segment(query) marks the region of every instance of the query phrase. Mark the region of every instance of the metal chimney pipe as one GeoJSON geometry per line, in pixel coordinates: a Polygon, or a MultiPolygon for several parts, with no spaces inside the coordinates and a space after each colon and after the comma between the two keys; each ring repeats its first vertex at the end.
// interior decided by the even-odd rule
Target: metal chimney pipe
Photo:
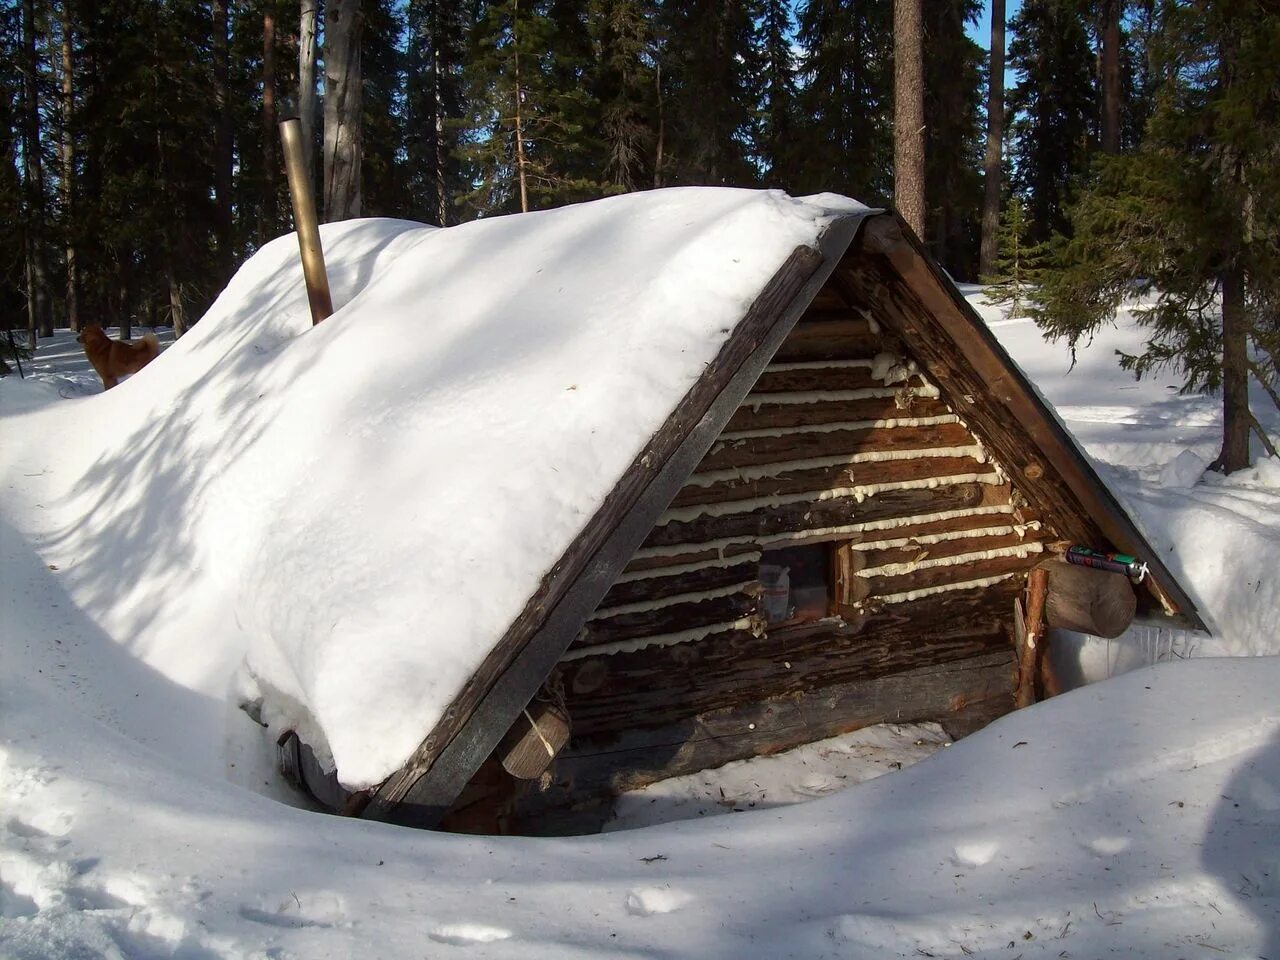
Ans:
{"type": "Polygon", "coordinates": [[[331,294],[323,255],[313,194],[308,173],[299,119],[294,115],[282,120],[279,125],[285,164],[304,275],[314,326],[333,313],[331,294]]]}

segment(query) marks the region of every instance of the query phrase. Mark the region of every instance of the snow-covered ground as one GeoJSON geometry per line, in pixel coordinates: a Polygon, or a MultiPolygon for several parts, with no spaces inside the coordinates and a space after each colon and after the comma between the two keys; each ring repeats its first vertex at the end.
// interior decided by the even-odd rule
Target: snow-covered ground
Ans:
{"type": "MultiPolygon", "coordinates": [[[[276,783],[238,699],[237,670],[245,653],[232,595],[244,585],[236,551],[221,550],[244,525],[266,476],[237,462],[286,404],[245,393],[246,366],[190,382],[216,332],[199,328],[145,371],[104,397],[67,340],[43,345],[32,380],[0,380],[0,958],[650,957],[1280,957],[1280,700],[1280,469],[1274,461],[1232,478],[1198,475],[1217,450],[1218,401],[1178,395],[1168,379],[1134,383],[1113,361],[1116,346],[1132,349],[1141,337],[1125,312],[1083,352],[1073,370],[1062,348],[1042,343],[1032,325],[983,308],[998,336],[1063,418],[1216,627],[1215,637],[1135,635],[1106,645],[1084,641],[1071,661],[1086,679],[1124,673],[1014,715],[903,770],[838,791],[837,786],[935,749],[936,732],[882,730],[630,797],[619,812],[618,828],[681,815],[695,819],[575,839],[472,838],[421,833],[305,811],[276,783]],[[161,439],[112,427],[163,415],[176,435],[161,439]],[[198,395],[200,423],[180,405],[198,395]],[[1210,660],[1216,653],[1270,655],[1210,660]]],[[[392,269],[411,239],[402,227],[336,242],[329,257],[340,306],[392,269]]],[[[224,317],[274,304],[276,315],[306,309],[294,291],[259,284],[219,303],[224,317]]],[[[292,319],[251,336],[241,356],[280,350],[292,319]]],[[[306,371],[285,356],[286,371],[253,383],[286,396],[306,371]]],[[[282,596],[296,570],[253,568],[282,596]]],[[[353,497],[379,462],[346,464],[353,497]]],[[[1259,394],[1257,411],[1277,436],[1280,418],[1259,394]]],[[[295,550],[305,552],[304,531],[280,529],[295,550]]]]}

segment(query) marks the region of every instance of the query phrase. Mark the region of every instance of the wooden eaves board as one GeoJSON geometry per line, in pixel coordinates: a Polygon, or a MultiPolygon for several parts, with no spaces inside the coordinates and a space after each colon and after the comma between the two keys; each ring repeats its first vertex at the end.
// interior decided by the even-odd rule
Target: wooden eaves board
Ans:
{"type": "Polygon", "coordinates": [[[1196,606],[1094,470],[1090,462],[981,319],[925,253],[918,239],[896,213],[868,221],[835,278],[855,289],[862,299],[877,303],[877,319],[891,328],[909,347],[954,409],[993,451],[1037,509],[1048,511],[1062,534],[1092,547],[1108,541],[1117,551],[1138,556],[1150,565],[1145,585],[1172,623],[1206,631],[1196,606]]]}
{"type": "Polygon", "coordinates": [[[743,317],[715,359],[619,481],[600,508],[546,576],[531,599],[405,765],[375,789],[364,804],[349,810],[368,818],[427,828],[435,827],[478,768],[539,689],[622,570],[750,390],[765,367],[851,245],[870,211],[837,218],[824,233],[817,248],[802,246],[793,251],[743,317]]]}

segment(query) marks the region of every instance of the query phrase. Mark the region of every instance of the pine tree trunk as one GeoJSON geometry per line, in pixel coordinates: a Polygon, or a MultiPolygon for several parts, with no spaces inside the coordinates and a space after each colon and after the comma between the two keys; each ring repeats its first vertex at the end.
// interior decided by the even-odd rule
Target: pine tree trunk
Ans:
{"type": "Polygon", "coordinates": [[[1249,438],[1252,419],[1249,408],[1247,339],[1249,334],[1249,322],[1245,311],[1243,274],[1236,267],[1221,276],[1222,300],[1223,375],[1223,442],[1217,465],[1227,474],[1249,466],[1249,438]]]}
{"type": "Polygon", "coordinates": [[[187,331],[187,325],[184,306],[181,295],[181,289],[175,273],[172,253],[167,253],[165,260],[165,269],[169,298],[170,315],[175,337],[181,337],[187,331]]]}
{"type": "Polygon", "coordinates": [[[325,75],[323,171],[325,220],[332,222],[359,217],[361,213],[362,85],[360,38],[362,23],[359,0],[328,0],[325,12],[325,75]]]}
{"type": "Polygon", "coordinates": [[[922,0],[894,0],[894,46],[895,68],[894,97],[894,199],[898,211],[917,236],[923,239],[925,214],[924,175],[923,44],[922,0]]]}
{"type": "Polygon", "coordinates": [[[303,149],[308,173],[313,175],[313,144],[316,109],[316,90],[315,75],[317,52],[316,46],[317,12],[318,0],[301,0],[299,40],[299,79],[298,110],[301,127],[303,149]]]}
{"type": "Polygon", "coordinates": [[[1004,101],[1005,0],[991,0],[990,74],[987,109],[988,114],[986,150],[984,169],[984,194],[979,273],[980,278],[994,276],[998,249],[998,236],[1002,189],[1002,160],[1004,101]]]}
{"type": "Polygon", "coordinates": [[[276,137],[275,118],[275,27],[273,14],[268,10],[263,17],[263,96],[261,117],[263,140],[263,194],[258,223],[258,242],[260,246],[268,240],[275,231],[277,222],[276,196],[277,190],[276,164],[274,146],[276,137]]]}
{"type": "Polygon", "coordinates": [[[72,20],[69,0],[63,0],[61,7],[62,40],[61,45],[62,77],[62,125],[60,142],[61,162],[61,181],[60,188],[65,229],[65,313],[68,324],[73,333],[81,329],[79,310],[79,282],[75,236],[74,184],[75,178],[75,155],[72,128],[74,112],[74,77],[72,20]]]}
{"type": "Polygon", "coordinates": [[[1104,0],[1102,7],[1103,16],[1101,70],[1102,75],[1103,107],[1101,129],[1101,148],[1107,154],[1118,154],[1120,150],[1120,26],[1122,0],[1104,0]]]}
{"type": "Polygon", "coordinates": [[[665,106],[662,88],[662,74],[661,63],[657,63],[655,67],[655,83],[658,120],[655,153],[653,187],[658,188],[663,187],[662,171],[664,156],[665,122],[665,106]]]}
{"type": "Polygon", "coordinates": [[[33,0],[23,0],[22,13],[23,57],[23,171],[28,319],[31,342],[35,346],[37,336],[52,337],[53,327],[48,288],[48,275],[44,246],[45,232],[45,195],[41,148],[34,5],[33,0]]]}
{"type": "Polygon", "coordinates": [[[215,221],[217,254],[221,281],[229,278],[234,266],[232,203],[233,134],[233,116],[228,92],[229,74],[229,52],[227,0],[212,0],[213,26],[213,96],[216,113],[215,124],[214,165],[215,221]]]}

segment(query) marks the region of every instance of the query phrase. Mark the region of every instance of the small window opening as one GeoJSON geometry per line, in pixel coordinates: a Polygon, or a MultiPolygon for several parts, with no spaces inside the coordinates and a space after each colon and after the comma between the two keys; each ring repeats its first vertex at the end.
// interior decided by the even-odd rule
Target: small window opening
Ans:
{"type": "Polygon", "coordinates": [[[822,543],[766,551],[762,554],[759,575],[763,588],[762,604],[766,622],[770,626],[810,621],[827,617],[831,611],[832,562],[830,544],[822,543]]]}

